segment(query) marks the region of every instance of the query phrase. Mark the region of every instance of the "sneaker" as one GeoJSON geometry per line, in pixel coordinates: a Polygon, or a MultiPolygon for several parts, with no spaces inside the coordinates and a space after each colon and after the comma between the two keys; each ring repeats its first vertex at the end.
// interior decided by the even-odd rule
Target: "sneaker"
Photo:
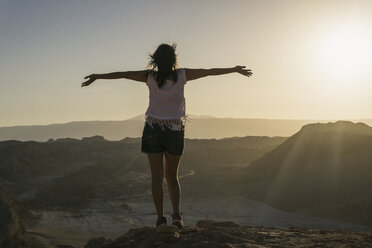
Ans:
{"type": "Polygon", "coordinates": [[[172,216],[172,224],[177,226],[179,228],[183,228],[184,226],[183,220],[181,215],[183,214],[181,213],[174,213],[170,216],[172,216]]]}
{"type": "Polygon", "coordinates": [[[164,216],[162,217],[158,217],[157,221],[156,222],[156,227],[160,226],[161,225],[167,225],[167,220],[164,216]]]}

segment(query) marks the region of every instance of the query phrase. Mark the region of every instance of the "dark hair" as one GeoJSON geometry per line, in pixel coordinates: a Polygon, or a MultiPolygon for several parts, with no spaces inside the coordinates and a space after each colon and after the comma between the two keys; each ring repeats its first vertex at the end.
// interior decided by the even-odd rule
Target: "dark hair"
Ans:
{"type": "Polygon", "coordinates": [[[161,88],[164,84],[166,79],[172,76],[173,83],[177,82],[178,77],[176,69],[178,68],[177,60],[177,56],[175,52],[176,48],[176,44],[174,42],[172,45],[164,44],[159,45],[155,52],[150,56],[150,60],[147,67],[152,70],[153,73],[159,88],[161,88]]]}

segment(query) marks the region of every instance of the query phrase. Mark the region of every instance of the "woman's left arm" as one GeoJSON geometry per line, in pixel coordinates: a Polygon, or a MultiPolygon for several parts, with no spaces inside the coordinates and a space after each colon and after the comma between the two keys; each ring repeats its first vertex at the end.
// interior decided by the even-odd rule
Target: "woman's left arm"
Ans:
{"type": "Polygon", "coordinates": [[[234,66],[236,67],[228,68],[221,68],[201,69],[190,69],[186,68],[186,75],[187,81],[189,81],[209,76],[213,76],[226,74],[231,73],[239,73],[245,76],[249,77],[252,75],[252,71],[250,69],[246,69],[245,66],[234,66]]]}
{"type": "Polygon", "coordinates": [[[81,87],[87,86],[94,82],[95,80],[100,79],[118,79],[123,78],[132,80],[136,81],[145,82],[147,81],[148,72],[147,70],[143,70],[141,71],[131,71],[119,72],[115,72],[103,74],[92,74],[88,76],[84,77],[85,79],[89,78],[86,82],[82,83],[81,87]]]}

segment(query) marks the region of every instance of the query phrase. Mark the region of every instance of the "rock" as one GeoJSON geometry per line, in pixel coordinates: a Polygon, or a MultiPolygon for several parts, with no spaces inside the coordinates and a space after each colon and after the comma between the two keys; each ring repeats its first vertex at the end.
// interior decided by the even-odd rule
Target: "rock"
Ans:
{"type": "Polygon", "coordinates": [[[175,225],[162,225],[158,227],[156,227],[156,232],[161,233],[170,233],[177,232],[179,231],[177,226],[175,225]]]}
{"type": "Polygon", "coordinates": [[[149,233],[147,232],[152,231],[155,229],[151,227],[143,227],[141,228],[133,228],[128,231],[128,234],[134,236],[132,235],[136,235],[140,233],[149,233]]]}
{"type": "Polygon", "coordinates": [[[100,238],[95,238],[88,241],[88,243],[83,247],[86,248],[107,248],[114,242],[110,239],[108,239],[104,237],[98,237],[100,238]]]}
{"type": "Polygon", "coordinates": [[[183,233],[192,232],[200,232],[200,228],[195,226],[185,226],[185,227],[179,230],[179,232],[183,233]]]}
{"type": "Polygon", "coordinates": [[[60,244],[61,245],[57,245],[56,248],[74,248],[74,247],[70,245],[66,245],[60,244]]]}
{"type": "Polygon", "coordinates": [[[26,247],[26,241],[24,235],[25,231],[23,223],[23,216],[26,212],[21,205],[12,199],[10,197],[7,193],[3,192],[0,187],[0,248],[11,247],[26,247]]]}
{"type": "Polygon", "coordinates": [[[113,247],[135,247],[139,246],[139,243],[146,244],[151,244],[151,243],[156,232],[154,227],[143,227],[141,228],[135,228],[131,229],[125,234],[117,238],[114,243],[113,247]]]}
{"type": "Polygon", "coordinates": [[[153,238],[154,243],[164,242],[166,243],[171,242],[177,240],[180,236],[181,235],[177,232],[168,232],[166,233],[156,233],[153,238]]]}
{"type": "Polygon", "coordinates": [[[131,212],[133,211],[133,209],[130,205],[126,203],[122,203],[121,206],[124,210],[131,212]]]}
{"type": "Polygon", "coordinates": [[[203,240],[199,242],[198,242],[196,246],[192,246],[194,247],[203,248],[233,248],[237,246],[233,246],[230,244],[223,244],[209,241],[205,241],[203,240]]]}
{"type": "Polygon", "coordinates": [[[196,226],[201,227],[208,227],[214,224],[215,222],[215,221],[210,219],[207,219],[203,220],[199,220],[196,224],[196,226]]]}

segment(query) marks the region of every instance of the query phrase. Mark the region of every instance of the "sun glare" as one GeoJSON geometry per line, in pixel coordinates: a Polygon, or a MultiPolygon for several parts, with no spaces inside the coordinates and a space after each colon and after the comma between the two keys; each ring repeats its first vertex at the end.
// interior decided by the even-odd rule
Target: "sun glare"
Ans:
{"type": "Polygon", "coordinates": [[[372,40],[369,33],[359,28],[347,27],[349,28],[344,27],[338,30],[331,31],[325,38],[322,48],[321,55],[324,68],[330,76],[339,79],[356,79],[365,76],[368,72],[370,65],[371,67],[372,44],[372,40]]]}

